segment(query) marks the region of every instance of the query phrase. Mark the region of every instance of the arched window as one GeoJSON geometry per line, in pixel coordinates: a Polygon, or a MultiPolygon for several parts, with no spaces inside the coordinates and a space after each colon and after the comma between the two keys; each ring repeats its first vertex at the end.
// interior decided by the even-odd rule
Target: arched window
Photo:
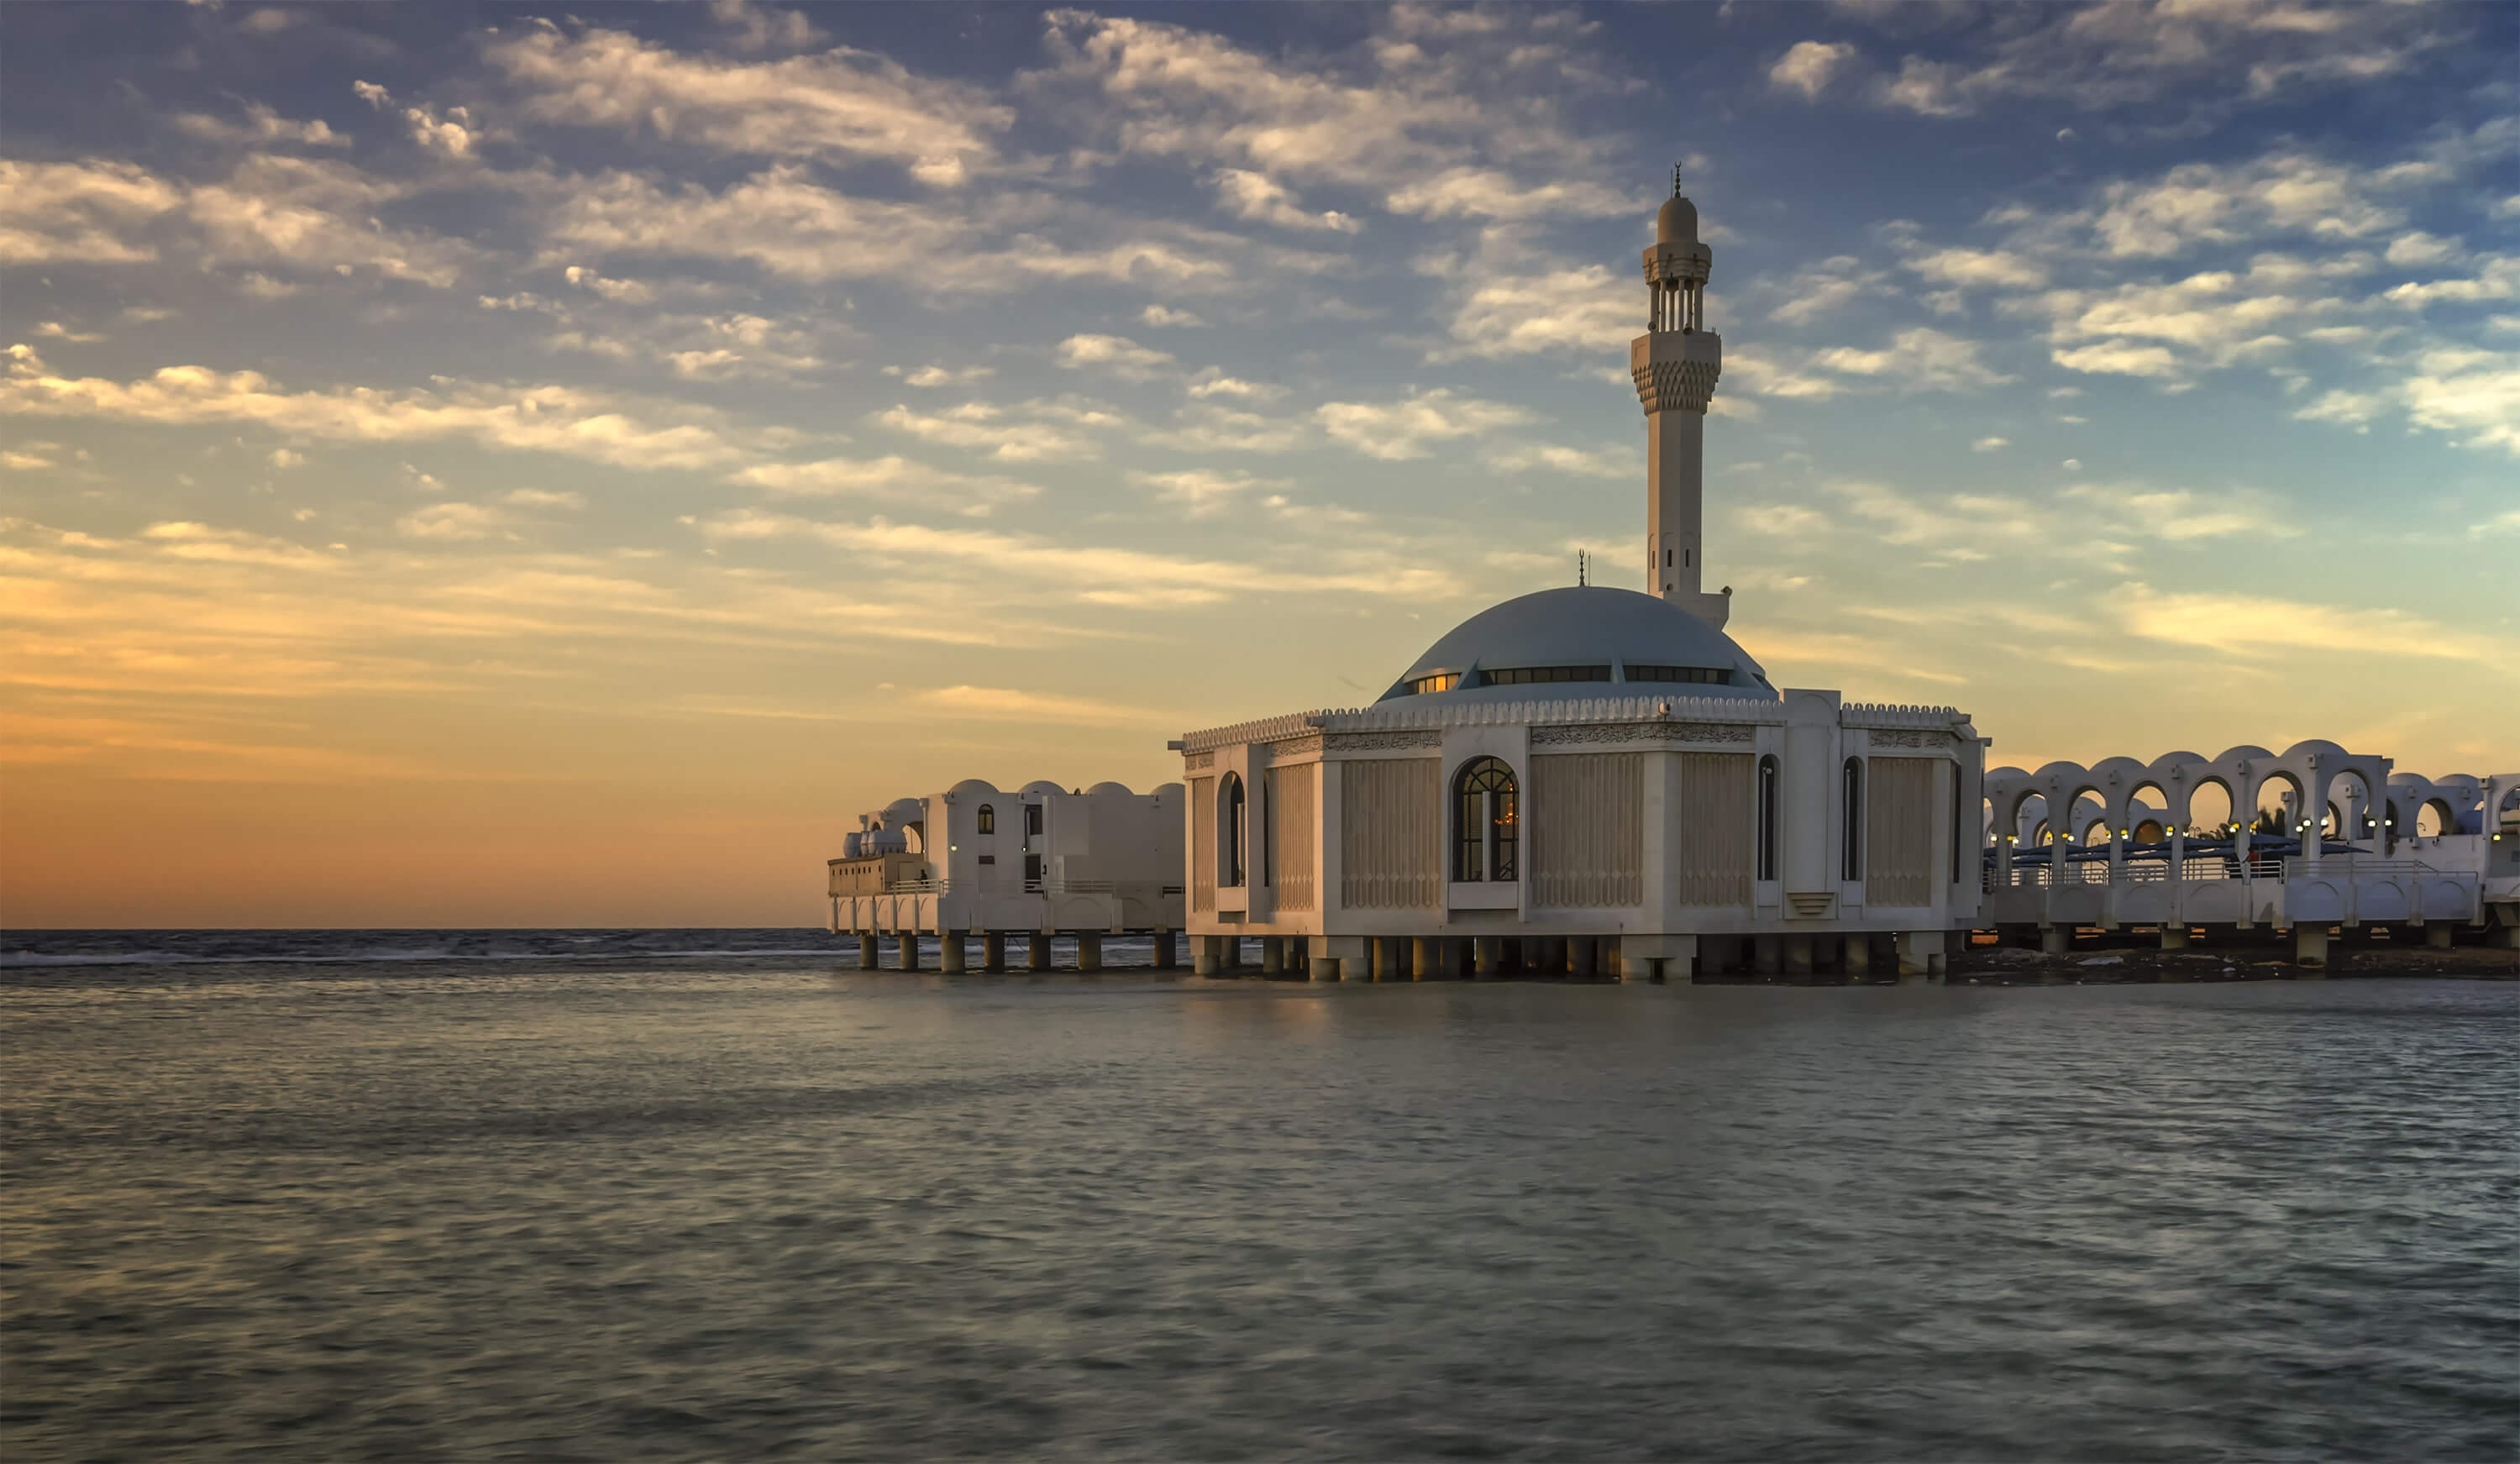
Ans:
{"type": "Polygon", "coordinates": [[[976,810],[975,831],[980,834],[995,834],[995,813],[992,805],[982,804],[976,810]]]}
{"type": "Polygon", "coordinates": [[[1239,887],[1245,884],[1244,859],[1246,826],[1246,801],[1243,783],[1238,775],[1228,772],[1222,780],[1223,816],[1218,822],[1226,843],[1220,862],[1223,872],[1220,884],[1226,887],[1239,887]]]}
{"type": "Polygon", "coordinates": [[[1456,882],[1508,881],[1518,879],[1518,822],[1515,780],[1509,767],[1498,758],[1482,757],[1465,764],[1455,777],[1455,853],[1452,875],[1456,882]]]}
{"type": "Polygon", "coordinates": [[[1779,771],[1778,760],[1773,754],[1760,758],[1757,781],[1757,812],[1756,877],[1764,882],[1778,878],[1778,783],[1779,771]]]}
{"type": "Polygon", "coordinates": [[[1863,878],[1864,766],[1861,758],[1848,758],[1843,767],[1844,828],[1842,880],[1855,881],[1863,878]]]}

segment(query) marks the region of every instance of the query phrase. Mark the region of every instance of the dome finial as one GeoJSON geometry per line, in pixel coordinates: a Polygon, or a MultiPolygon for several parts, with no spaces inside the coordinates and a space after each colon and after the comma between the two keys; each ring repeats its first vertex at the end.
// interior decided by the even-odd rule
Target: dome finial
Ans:
{"type": "Polygon", "coordinates": [[[1673,166],[1672,173],[1672,197],[1677,198],[1682,197],[1682,182],[1683,164],[1676,161],[1673,166]]]}

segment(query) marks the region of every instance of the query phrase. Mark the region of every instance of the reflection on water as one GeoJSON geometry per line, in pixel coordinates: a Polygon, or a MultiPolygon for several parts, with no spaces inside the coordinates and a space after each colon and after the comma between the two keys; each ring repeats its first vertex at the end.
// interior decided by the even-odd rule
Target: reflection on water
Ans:
{"type": "Polygon", "coordinates": [[[2520,988],[2413,982],[2021,990],[1373,986],[907,976],[759,957],[673,962],[52,968],[0,990],[8,1030],[5,1452],[11,1460],[123,1457],[958,1458],[1484,1457],[2179,1460],[2289,1456],[2509,1460],[2520,1445],[2520,988]]]}

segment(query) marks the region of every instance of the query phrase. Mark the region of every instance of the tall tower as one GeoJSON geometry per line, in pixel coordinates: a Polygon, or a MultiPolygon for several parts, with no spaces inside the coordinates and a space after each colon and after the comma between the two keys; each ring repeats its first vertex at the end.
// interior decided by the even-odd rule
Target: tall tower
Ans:
{"type": "Polygon", "coordinates": [[[1697,239],[1697,209],[1680,191],[1679,168],[1674,169],[1673,196],[1660,206],[1656,243],[1642,253],[1649,297],[1648,332],[1632,342],[1632,371],[1647,422],[1647,591],[1682,605],[1720,630],[1729,618],[1729,596],[1702,593],[1703,440],[1705,418],[1721,370],[1721,338],[1704,329],[1704,287],[1711,271],[1711,250],[1697,239]]]}

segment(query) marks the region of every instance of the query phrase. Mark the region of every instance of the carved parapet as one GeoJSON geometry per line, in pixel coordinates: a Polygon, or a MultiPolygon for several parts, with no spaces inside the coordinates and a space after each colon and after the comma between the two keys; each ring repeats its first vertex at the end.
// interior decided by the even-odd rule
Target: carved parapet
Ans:
{"type": "Polygon", "coordinates": [[[1637,338],[1632,344],[1632,374],[1645,414],[1681,409],[1701,414],[1707,411],[1721,372],[1721,337],[1712,333],[1654,332],[1637,338]]]}

